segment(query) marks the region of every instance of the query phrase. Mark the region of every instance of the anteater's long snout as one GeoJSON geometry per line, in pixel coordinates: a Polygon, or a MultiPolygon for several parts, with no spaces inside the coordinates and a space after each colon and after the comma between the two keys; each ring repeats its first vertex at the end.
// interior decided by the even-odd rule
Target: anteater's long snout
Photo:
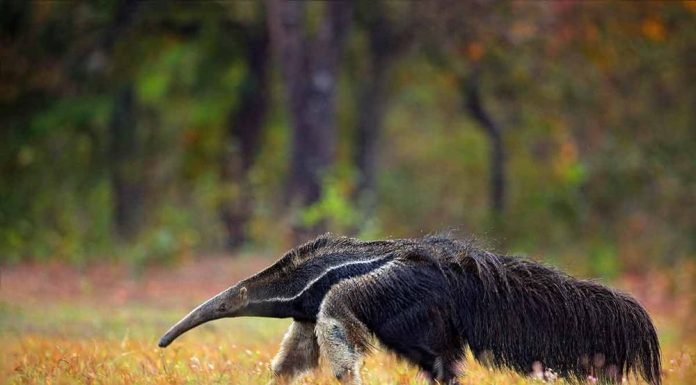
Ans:
{"type": "Polygon", "coordinates": [[[159,347],[165,348],[173,341],[181,335],[189,330],[194,328],[204,323],[222,317],[215,317],[215,304],[217,297],[214,297],[196,308],[187,315],[168,330],[162,337],[159,342],[159,347]]]}
{"type": "Polygon", "coordinates": [[[205,302],[197,307],[167,331],[161,338],[159,342],[159,347],[164,348],[181,335],[186,332],[204,323],[228,316],[226,300],[229,296],[229,291],[226,290],[205,302]]]}

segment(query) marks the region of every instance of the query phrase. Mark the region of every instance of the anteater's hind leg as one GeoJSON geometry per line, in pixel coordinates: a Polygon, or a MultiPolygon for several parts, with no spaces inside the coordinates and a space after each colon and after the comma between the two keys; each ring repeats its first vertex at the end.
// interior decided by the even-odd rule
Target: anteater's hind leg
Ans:
{"type": "Polygon", "coordinates": [[[430,381],[432,385],[458,385],[458,383],[455,367],[455,363],[442,357],[436,357],[429,369],[425,371],[429,376],[430,381]]]}
{"type": "Polygon", "coordinates": [[[346,304],[344,297],[345,291],[335,288],[326,295],[321,307],[317,320],[316,333],[321,352],[329,363],[334,374],[341,384],[360,385],[361,380],[359,371],[363,355],[367,350],[369,332],[363,323],[358,320],[346,304]]]}
{"type": "Polygon", "coordinates": [[[273,378],[268,385],[285,385],[291,383],[294,377],[306,371],[316,368],[318,364],[319,352],[319,348],[315,334],[315,324],[311,322],[300,322],[296,321],[291,324],[282,342],[280,350],[272,361],[271,366],[273,378]]]}
{"type": "Polygon", "coordinates": [[[429,381],[431,385],[458,385],[456,365],[459,358],[455,357],[452,359],[445,358],[445,355],[439,355],[426,347],[414,348],[401,351],[396,353],[408,361],[417,366],[429,381]]]}
{"type": "Polygon", "coordinates": [[[427,378],[431,385],[458,385],[457,378],[457,373],[456,366],[457,358],[452,359],[448,359],[443,355],[439,355],[424,347],[419,348],[413,348],[397,353],[408,361],[418,366],[421,371],[427,378]]]}

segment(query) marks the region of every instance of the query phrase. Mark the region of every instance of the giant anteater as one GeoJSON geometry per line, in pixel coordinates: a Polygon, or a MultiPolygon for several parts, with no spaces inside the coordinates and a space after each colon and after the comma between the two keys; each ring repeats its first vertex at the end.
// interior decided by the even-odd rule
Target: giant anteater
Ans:
{"type": "Polygon", "coordinates": [[[578,379],[593,375],[606,382],[620,382],[625,375],[638,374],[650,384],[660,385],[660,350],[655,328],[643,307],[632,297],[591,281],[575,279],[557,270],[523,258],[496,255],[482,250],[467,242],[444,236],[430,236],[425,238],[365,242],[350,238],[325,235],[290,251],[267,269],[230,287],[193,310],[162,337],[159,346],[165,347],[181,334],[203,323],[225,317],[254,316],[294,319],[272,364],[273,383],[287,383],[298,374],[316,367],[321,353],[328,361],[335,375],[344,384],[360,384],[359,366],[362,357],[375,342],[418,367],[435,383],[456,384],[456,365],[463,357],[468,346],[476,359],[496,368],[509,368],[524,373],[548,368],[567,378],[578,379]]]}

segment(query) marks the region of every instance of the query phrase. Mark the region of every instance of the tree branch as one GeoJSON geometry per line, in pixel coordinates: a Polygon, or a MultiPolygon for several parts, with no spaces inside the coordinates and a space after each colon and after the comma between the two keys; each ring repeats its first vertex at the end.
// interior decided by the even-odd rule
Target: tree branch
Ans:
{"type": "Polygon", "coordinates": [[[492,210],[494,213],[499,215],[503,213],[505,205],[505,154],[501,131],[500,127],[493,120],[482,104],[478,73],[474,72],[470,77],[468,82],[462,82],[462,90],[466,98],[466,106],[470,114],[478,123],[488,137],[491,144],[490,160],[491,164],[490,195],[492,210]]]}

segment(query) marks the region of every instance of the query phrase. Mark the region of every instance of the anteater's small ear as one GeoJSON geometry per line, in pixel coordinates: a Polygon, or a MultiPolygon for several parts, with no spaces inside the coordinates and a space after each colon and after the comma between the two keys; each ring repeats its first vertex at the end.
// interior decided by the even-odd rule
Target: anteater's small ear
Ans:
{"type": "Polygon", "coordinates": [[[246,287],[241,287],[240,290],[239,294],[240,298],[243,302],[246,302],[248,298],[247,289],[246,287]]]}

